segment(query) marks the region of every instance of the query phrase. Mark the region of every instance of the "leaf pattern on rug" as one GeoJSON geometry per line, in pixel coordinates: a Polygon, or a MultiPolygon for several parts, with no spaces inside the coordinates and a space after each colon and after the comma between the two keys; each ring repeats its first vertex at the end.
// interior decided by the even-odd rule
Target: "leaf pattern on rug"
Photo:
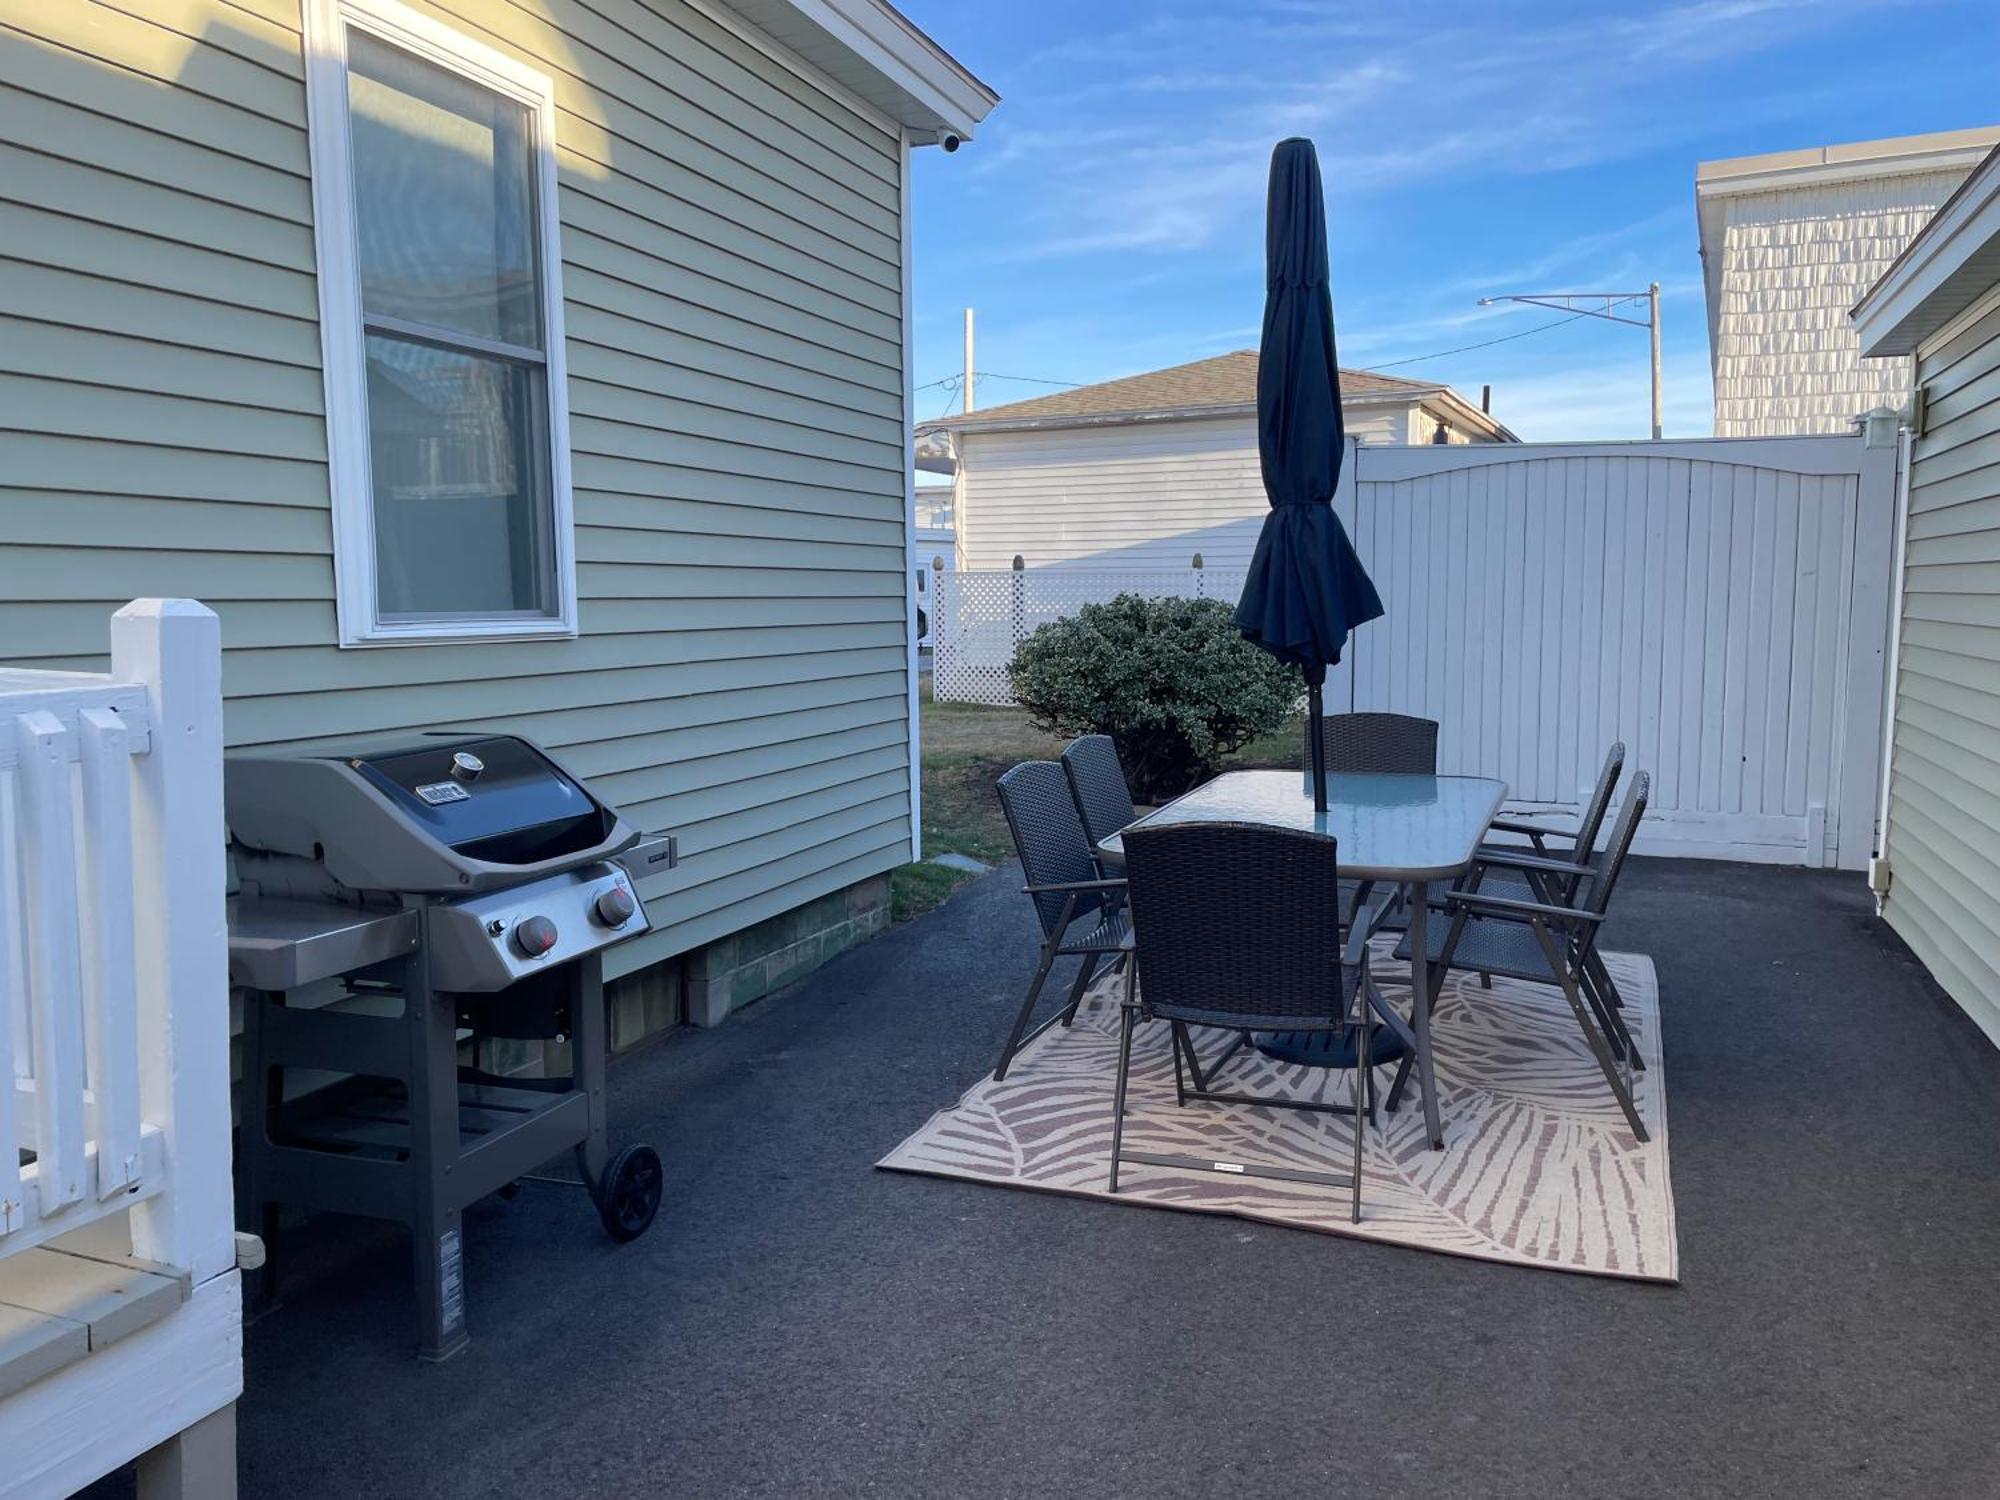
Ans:
{"type": "MultiPolygon", "coordinates": [[[[1637,1106],[1652,1139],[1641,1144],[1629,1129],[1558,989],[1497,977],[1488,991],[1471,975],[1448,976],[1432,1019],[1445,1149],[1428,1149],[1415,1076],[1400,1109],[1365,1136],[1362,1223],[1349,1223],[1347,1192],[1314,1184],[1126,1163],[1115,1198],[1106,1189],[1122,978],[1107,975],[1091,987],[1071,1028],[1052,1027],[1019,1054],[1004,1083],[985,1078],[877,1163],[882,1168],[1248,1219],[1491,1260],[1644,1280],[1677,1281],[1678,1248],[1670,1183],[1656,973],[1644,955],[1605,954],[1645,1069],[1634,1080],[1637,1106]]],[[[1177,1108],[1168,1027],[1150,1022],[1136,1032],[1125,1129],[1126,1150],[1345,1174],[1353,1156],[1352,1120],[1305,1111],[1196,1102],[1177,1108]]],[[[1279,1063],[1246,1047],[1224,1064],[1215,1086],[1331,1102],[1351,1102],[1353,1075],[1279,1063]]],[[[1407,1015],[1408,973],[1383,950],[1372,968],[1389,1001],[1407,1015]]],[[[1203,1058],[1219,1057],[1228,1035],[1196,1032],[1203,1058]]],[[[1385,1092],[1391,1069],[1377,1073],[1385,1092]]]]}

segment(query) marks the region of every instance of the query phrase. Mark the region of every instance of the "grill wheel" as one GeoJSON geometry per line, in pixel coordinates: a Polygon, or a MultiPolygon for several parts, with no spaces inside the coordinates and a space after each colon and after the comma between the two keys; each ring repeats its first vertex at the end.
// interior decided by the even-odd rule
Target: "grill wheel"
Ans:
{"type": "Polygon", "coordinates": [[[612,1239],[621,1243],[632,1241],[647,1231],[657,1215],[663,1191],[663,1163],[655,1148],[641,1144],[627,1145],[613,1155],[593,1195],[604,1229],[612,1239]]]}

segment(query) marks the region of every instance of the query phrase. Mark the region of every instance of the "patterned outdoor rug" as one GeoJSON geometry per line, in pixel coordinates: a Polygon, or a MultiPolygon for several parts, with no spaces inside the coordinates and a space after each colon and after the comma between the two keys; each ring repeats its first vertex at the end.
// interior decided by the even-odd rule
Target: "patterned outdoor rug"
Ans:
{"type": "MultiPolygon", "coordinates": [[[[1670,1184],[1656,975],[1645,955],[1605,954],[1647,1069],[1636,1080],[1636,1100],[1652,1140],[1641,1145],[1627,1127],[1562,996],[1555,988],[1500,979],[1483,991],[1475,977],[1453,974],[1445,983],[1432,1025],[1446,1148],[1427,1150],[1415,1076],[1400,1107],[1365,1142],[1362,1223],[1351,1224],[1346,1189],[1126,1163],[1115,1199],[1106,1192],[1121,979],[1095,983],[1071,1028],[1052,1027],[1020,1054],[1003,1084],[984,1079],[877,1163],[883,1168],[1247,1219],[1537,1267],[1665,1282],[1677,1281],[1677,1242],[1670,1184]]],[[[1168,1027],[1150,1022],[1135,1034],[1125,1149],[1344,1173],[1352,1158],[1351,1119],[1305,1111],[1198,1103],[1176,1108],[1168,1027]]],[[[1346,1101],[1353,1085],[1349,1075],[1276,1063],[1246,1047],[1227,1063],[1211,1086],[1346,1101]]],[[[1407,1014],[1408,986],[1389,982],[1401,965],[1380,957],[1374,969],[1390,1001],[1407,1014]]],[[[1196,1032],[1203,1058],[1219,1056],[1227,1037],[1196,1032]]]]}

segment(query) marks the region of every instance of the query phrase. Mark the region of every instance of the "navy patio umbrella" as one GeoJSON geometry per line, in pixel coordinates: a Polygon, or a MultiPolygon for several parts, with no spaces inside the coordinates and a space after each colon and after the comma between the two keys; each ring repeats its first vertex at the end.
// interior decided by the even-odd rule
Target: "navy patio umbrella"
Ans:
{"type": "Polygon", "coordinates": [[[1383,606],[1331,503],[1341,472],[1345,445],[1329,285],[1325,210],[1317,156],[1310,140],[1295,137],[1279,142],[1272,156],[1267,213],[1267,291],[1257,380],[1259,443],[1263,479],[1271,509],[1263,525],[1235,617],[1244,636],[1279,659],[1300,665],[1309,689],[1309,739],[1316,810],[1326,810],[1322,694],[1327,668],[1338,663],[1351,629],[1384,613],[1383,606]]]}

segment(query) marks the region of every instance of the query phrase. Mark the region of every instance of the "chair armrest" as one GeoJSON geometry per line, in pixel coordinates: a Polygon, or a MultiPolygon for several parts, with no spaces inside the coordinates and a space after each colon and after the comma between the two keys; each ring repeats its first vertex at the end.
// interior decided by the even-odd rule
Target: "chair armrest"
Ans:
{"type": "Polygon", "coordinates": [[[1548,858],[1524,852],[1516,853],[1509,850],[1482,848],[1477,857],[1477,864],[1484,866],[1489,865],[1521,870],[1572,876],[1586,876],[1596,873],[1591,866],[1563,860],[1548,858]]]}
{"type": "Polygon", "coordinates": [[[1129,883],[1122,878],[1076,882],[1024,885],[1023,892],[1031,894],[1077,892],[1100,890],[1124,890],[1129,883]]]}
{"type": "Polygon", "coordinates": [[[1452,891],[1445,898],[1451,905],[1463,907],[1474,914],[1489,913],[1498,916],[1539,917],[1558,922],[1596,924],[1604,920],[1601,914],[1573,908],[1487,895],[1482,893],[1452,891]]]}
{"type": "Polygon", "coordinates": [[[1547,836],[1575,840],[1575,830],[1537,824],[1517,819],[1495,819],[1488,826],[1493,829],[1537,837],[1547,836]]]}

